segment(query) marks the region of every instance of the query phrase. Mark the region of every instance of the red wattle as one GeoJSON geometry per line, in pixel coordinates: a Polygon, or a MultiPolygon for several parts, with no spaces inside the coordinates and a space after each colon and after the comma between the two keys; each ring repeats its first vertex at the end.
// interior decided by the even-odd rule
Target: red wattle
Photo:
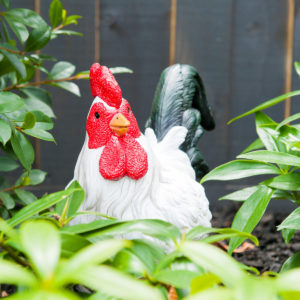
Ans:
{"type": "Polygon", "coordinates": [[[97,96],[107,103],[110,106],[114,107],[119,108],[122,102],[122,93],[120,88],[112,73],[110,71],[106,66],[102,66],[98,63],[94,63],[90,69],[90,85],[92,94],[95,98],[97,96]]]}

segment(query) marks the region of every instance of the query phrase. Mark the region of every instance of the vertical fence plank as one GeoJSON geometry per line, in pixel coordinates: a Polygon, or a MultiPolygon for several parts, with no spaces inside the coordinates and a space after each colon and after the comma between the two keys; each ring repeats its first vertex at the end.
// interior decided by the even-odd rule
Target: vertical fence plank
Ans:
{"type": "Polygon", "coordinates": [[[166,1],[154,0],[150,1],[144,0],[129,0],[125,1],[119,0],[112,1],[106,0],[101,0],[100,15],[100,19],[101,37],[100,41],[101,63],[110,66],[125,66],[131,68],[135,74],[127,74],[117,75],[117,79],[122,90],[124,98],[128,100],[138,121],[141,130],[143,130],[145,122],[149,116],[156,85],[158,81],[161,71],[168,66],[169,61],[168,57],[169,51],[169,24],[170,2],[166,1]]]}
{"type": "MultiPolygon", "coordinates": [[[[50,191],[64,188],[67,183],[73,178],[73,172],[77,158],[82,147],[85,135],[85,122],[87,113],[92,100],[88,79],[75,82],[79,85],[82,97],[80,98],[63,90],[51,87],[47,88],[52,94],[54,111],[57,117],[54,128],[52,132],[58,144],[46,142],[41,142],[41,168],[49,173],[46,180],[40,190],[50,191]]],[[[69,15],[74,14],[81,15],[82,19],[78,20],[79,25],[71,28],[83,33],[83,37],[73,36],[60,36],[49,44],[42,52],[56,57],[60,60],[68,61],[72,63],[76,66],[76,71],[87,70],[94,61],[94,1],[80,1],[64,0],[63,4],[69,15]]],[[[41,3],[41,13],[44,18],[48,20],[48,11],[50,0],[43,0],[41,3]]]]}

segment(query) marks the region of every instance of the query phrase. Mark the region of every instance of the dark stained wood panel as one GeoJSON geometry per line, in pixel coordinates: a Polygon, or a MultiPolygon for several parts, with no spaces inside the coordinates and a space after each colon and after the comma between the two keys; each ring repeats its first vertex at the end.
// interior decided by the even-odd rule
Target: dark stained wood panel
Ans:
{"type": "Polygon", "coordinates": [[[170,1],[152,0],[129,0],[125,1],[121,0],[100,0],[100,15],[100,63],[109,66],[125,66],[133,70],[134,74],[121,74],[116,76],[123,93],[123,97],[129,101],[137,120],[141,130],[143,131],[145,122],[149,116],[156,85],[159,79],[162,70],[168,66],[169,44],[169,27],[170,1]]]}

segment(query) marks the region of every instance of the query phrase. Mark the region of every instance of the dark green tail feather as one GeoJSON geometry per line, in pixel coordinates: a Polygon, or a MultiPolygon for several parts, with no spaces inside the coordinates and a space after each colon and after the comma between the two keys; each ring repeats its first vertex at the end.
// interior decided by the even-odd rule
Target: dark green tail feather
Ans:
{"type": "Polygon", "coordinates": [[[214,129],[215,125],[214,119],[207,101],[204,86],[199,75],[194,67],[187,65],[176,64],[165,69],[162,73],[156,90],[150,117],[146,123],[146,127],[151,127],[154,131],[158,140],[162,140],[169,130],[175,126],[185,126],[188,130],[187,136],[180,148],[186,152],[196,173],[196,177],[199,179],[208,172],[208,167],[203,158],[200,152],[196,147],[205,129],[210,130],[214,129]]]}

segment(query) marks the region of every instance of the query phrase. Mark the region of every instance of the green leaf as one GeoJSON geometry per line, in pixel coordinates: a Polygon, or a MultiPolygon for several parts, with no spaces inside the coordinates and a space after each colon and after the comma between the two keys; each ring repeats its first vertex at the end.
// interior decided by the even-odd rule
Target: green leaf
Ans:
{"type": "Polygon", "coordinates": [[[22,285],[28,287],[37,287],[38,283],[36,279],[32,273],[28,270],[20,266],[15,263],[7,261],[6,261],[2,259],[0,261],[0,282],[3,284],[9,284],[22,285]]]}
{"type": "Polygon", "coordinates": [[[4,205],[8,210],[14,208],[15,206],[15,202],[11,195],[9,193],[1,192],[0,193],[0,198],[2,201],[4,205]]]}
{"type": "Polygon", "coordinates": [[[81,250],[74,255],[64,266],[57,275],[57,280],[61,285],[66,284],[72,281],[74,274],[80,273],[87,267],[92,265],[99,264],[107,260],[121,250],[121,249],[130,245],[129,241],[114,239],[116,240],[109,240],[101,241],[86,247],[81,250]]]}
{"type": "Polygon", "coordinates": [[[13,93],[9,92],[0,92],[0,113],[6,113],[15,111],[23,107],[24,103],[24,101],[17,95],[13,93]]]}
{"type": "Polygon", "coordinates": [[[55,37],[57,35],[61,35],[76,36],[83,36],[83,34],[82,33],[71,30],[57,30],[51,34],[53,35],[54,33],[55,37]]]}
{"type": "Polygon", "coordinates": [[[50,5],[49,10],[49,17],[52,27],[53,28],[57,27],[61,22],[62,24],[62,16],[63,6],[60,0],[53,0],[50,5]]]}
{"type": "Polygon", "coordinates": [[[161,292],[156,288],[150,286],[129,276],[122,273],[107,266],[90,266],[85,268],[79,272],[73,275],[74,279],[79,283],[84,285],[93,290],[103,292],[109,295],[115,296],[115,297],[128,300],[143,300],[147,299],[156,300],[163,300],[164,298],[161,292]]]}
{"type": "Polygon", "coordinates": [[[16,18],[9,15],[4,15],[4,17],[8,23],[10,27],[15,34],[18,39],[21,42],[22,46],[27,39],[29,35],[29,33],[25,25],[20,22],[16,18]]]}
{"type": "Polygon", "coordinates": [[[19,166],[16,161],[9,157],[0,156],[0,172],[5,172],[12,171],[18,168],[19,166]]]}
{"type": "Polygon", "coordinates": [[[242,279],[245,273],[241,270],[238,262],[237,262],[227,254],[221,250],[214,246],[204,243],[192,241],[185,241],[180,246],[180,250],[184,255],[203,268],[219,277],[225,285],[232,286],[236,286],[242,279]],[[230,272],[227,271],[230,270],[230,272]]]}
{"type": "Polygon", "coordinates": [[[79,15],[70,15],[72,16],[68,16],[67,19],[66,17],[63,23],[64,26],[71,24],[75,24],[76,25],[78,24],[77,19],[83,18],[79,15]]]}
{"type": "Polygon", "coordinates": [[[8,224],[12,226],[15,226],[28,219],[38,213],[54,205],[60,201],[64,200],[67,197],[73,193],[77,191],[77,189],[69,189],[62,191],[54,193],[53,193],[38,200],[26,206],[20,210],[9,220],[8,219],[8,224]]]}
{"type": "Polygon", "coordinates": [[[232,180],[249,177],[258,175],[269,174],[281,174],[280,169],[275,166],[265,163],[257,161],[241,160],[235,160],[222,165],[217,167],[210,172],[202,178],[201,183],[211,180],[222,180],[220,181],[232,180]]]}
{"type": "Polygon", "coordinates": [[[80,298],[73,293],[67,290],[55,290],[43,289],[39,288],[41,289],[35,289],[28,291],[18,292],[10,296],[10,300],[40,300],[80,300],[83,298],[80,298]]]}
{"type": "Polygon", "coordinates": [[[30,260],[35,271],[39,274],[41,278],[47,279],[51,278],[58,262],[60,253],[60,239],[58,231],[56,227],[52,223],[42,220],[37,220],[33,221],[29,221],[21,225],[20,230],[20,237],[23,248],[27,256],[30,260]]]}
{"type": "Polygon", "coordinates": [[[125,67],[112,67],[114,68],[109,68],[109,70],[110,70],[112,74],[118,74],[127,73],[131,73],[129,74],[133,73],[133,70],[130,69],[125,67]]]}
{"type": "Polygon", "coordinates": [[[27,205],[37,200],[36,196],[32,193],[28,191],[21,189],[16,189],[15,192],[16,194],[23,203],[27,205]]]}
{"type": "Polygon", "coordinates": [[[34,51],[38,50],[42,48],[49,42],[51,35],[51,26],[50,28],[47,24],[46,26],[44,25],[45,26],[40,26],[32,30],[27,40],[25,47],[25,51],[29,52],[30,51],[34,51]]]}
{"type": "Polygon", "coordinates": [[[6,122],[4,120],[0,119],[0,141],[4,146],[10,138],[11,136],[11,129],[10,125],[6,122]]]}
{"type": "Polygon", "coordinates": [[[78,191],[74,193],[69,197],[63,201],[59,202],[56,206],[56,212],[61,216],[64,210],[65,210],[65,218],[69,218],[75,215],[77,212],[82,203],[85,198],[85,192],[77,181],[73,181],[69,186],[69,188],[76,188],[79,190],[78,191]]]}
{"type": "Polygon", "coordinates": [[[69,257],[73,255],[83,248],[90,245],[91,244],[88,240],[81,236],[70,233],[64,232],[60,232],[61,238],[61,255],[64,257],[69,257]]]}
{"type": "Polygon", "coordinates": [[[268,163],[283,164],[281,165],[295,166],[300,167],[300,158],[294,155],[282,152],[271,151],[265,150],[257,150],[259,151],[255,151],[240,155],[236,158],[247,159],[249,159],[268,163]]]}
{"type": "Polygon", "coordinates": [[[259,149],[264,148],[264,145],[260,139],[261,138],[258,138],[245,149],[243,150],[241,154],[249,152],[255,150],[259,149]]]}
{"type": "Polygon", "coordinates": [[[300,113],[295,113],[297,114],[294,114],[290,116],[285,119],[280,123],[277,125],[276,130],[278,130],[283,126],[298,119],[300,119],[300,113]]]}
{"type": "Polygon", "coordinates": [[[72,75],[75,71],[75,66],[69,62],[61,61],[57,63],[53,66],[53,67],[49,74],[51,78],[56,80],[66,78],[72,75]]]}
{"type": "Polygon", "coordinates": [[[234,118],[227,123],[229,124],[241,118],[254,113],[265,109],[275,105],[287,99],[295,96],[300,95],[300,90],[296,90],[296,91],[289,92],[287,93],[271,99],[267,101],[245,113],[234,118]]]}
{"type": "Polygon", "coordinates": [[[24,134],[25,132],[26,134],[42,140],[48,141],[56,143],[56,142],[54,138],[51,133],[48,132],[44,130],[37,128],[31,128],[33,129],[28,129],[24,130],[24,134]]]}
{"type": "MultiPolygon", "coordinates": [[[[251,233],[260,220],[263,215],[272,196],[273,192],[272,190],[265,186],[261,185],[256,192],[253,193],[243,204],[235,216],[232,224],[232,228],[244,232],[251,233]]],[[[234,250],[236,248],[243,242],[244,238],[235,237],[230,240],[228,252],[231,254],[234,250]]]]}
{"type": "Polygon", "coordinates": [[[291,229],[282,229],[281,233],[285,243],[288,244],[293,237],[295,233],[295,230],[291,229]]]}
{"type": "Polygon", "coordinates": [[[7,9],[10,9],[10,0],[2,0],[0,1],[3,6],[7,9]]]}
{"type": "Polygon", "coordinates": [[[30,170],[29,175],[28,173],[30,180],[30,184],[33,185],[37,185],[43,182],[44,181],[47,174],[48,173],[39,169],[32,169],[34,170],[30,170]]]}
{"type": "Polygon", "coordinates": [[[300,251],[297,252],[286,260],[282,266],[280,272],[280,273],[285,272],[292,269],[296,268],[300,268],[300,251]]]}
{"type": "Polygon", "coordinates": [[[53,128],[53,123],[51,119],[47,115],[40,111],[31,111],[31,113],[33,113],[36,119],[35,128],[35,129],[50,130],[53,128]]]}
{"type": "MultiPolygon", "coordinates": [[[[7,58],[10,63],[20,75],[23,79],[25,79],[27,75],[25,66],[22,61],[22,60],[19,55],[12,53],[4,49],[0,49],[0,52],[7,58]]],[[[17,49],[9,44],[7,43],[2,43],[1,46],[8,49],[14,50],[16,51],[17,49]]]]}
{"type": "Polygon", "coordinates": [[[66,90],[80,97],[81,96],[79,88],[75,83],[67,81],[60,81],[62,82],[57,82],[49,84],[50,85],[58,87],[66,90]]]}
{"type": "Polygon", "coordinates": [[[30,129],[34,127],[36,122],[36,120],[35,115],[31,112],[27,112],[25,115],[24,121],[21,127],[24,129],[30,129]]]}
{"type": "Polygon", "coordinates": [[[298,207],[278,226],[277,225],[277,230],[289,229],[296,230],[300,230],[300,208],[298,207]]]}
{"type": "Polygon", "coordinates": [[[226,195],[218,199],[221,200],[225,200],[240,201],[244,201],[248,199],[259,187],[260,186],[252,186],[234,192],[226,195]]]}
{"type": "Polygon", "coordinates": [[[299,77],[300,75],[300,63],[298,62],[294,62],[294,67],[296,72],[299,77]]]}
{"type": "Polygon", "coordinates": [[[291,191],[295,191],[300,190],[300,173],[290,173],[288,174],[284,174],[264,181],[263,184],[264,184],[272,188],[283,190],[291,191]]]}
{"type": "Polygon", "coordinates": [[[299,280],[300,282],[300,269],[298,268],[297,268],[285,272],[276,278],[276,287],[278,291],[300,291],[299,280]]]}
{"type": "Polygon", "coordinates": [[[215,275],[211,273],[207,273],[197,277],[192,281],[191,286],[191,294],[194,294],[205,290],[210,288],[217,284],[221,283],[219,278],[215,275]]]}
{"type": "Polygon", "coordinates": [[[16,130],[14,130],[11,139],[12,149],[13,147],[14,152],[18,158],[25,169],[30,170],[32,164],[34,160],[34,150],[31,143],[30,142],[23,134],[16,130]]]}
{"type": "Polygon", "coordinates": [[[176,240],[180,238],[180,234],[179,229],[172,224],[161,220],[149,219],[143,219],[139,220],[125,221],[110,225],[109,227],[101,228],[100,230],[96,230],[89,232],[85,233],[84,236],[89,238],[98,236],[105,237],[113,237],[117,235],[122,235],[130,233],[135,232],[141,233],[161,240],[167,242],[171,241],[176,242],[176,240]]]}

